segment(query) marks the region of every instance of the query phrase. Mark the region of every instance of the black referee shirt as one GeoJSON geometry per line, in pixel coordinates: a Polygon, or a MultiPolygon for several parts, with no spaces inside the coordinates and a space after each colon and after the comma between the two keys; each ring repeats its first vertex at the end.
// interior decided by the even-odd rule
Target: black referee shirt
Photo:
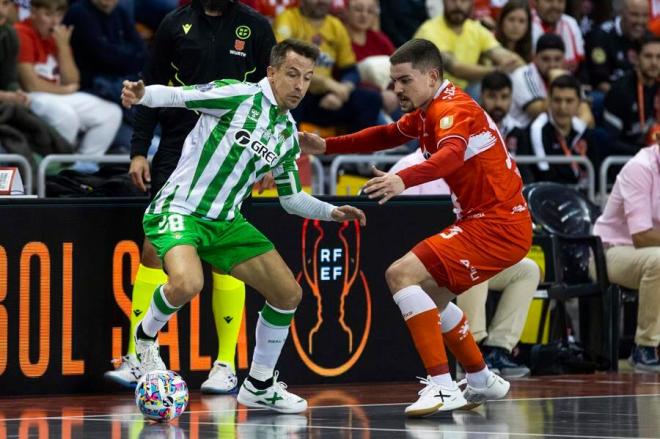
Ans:
{"type": "MultiPolygon", "coordinates": [[[[205,14],[200,0],[194,0],[191,4],[174,10],[166,16],[156,32],[150,60],[145,64],[144,83],[177,86],[205,83],[218,79],[234,79],[242,81],[257,82],[265,76],[271,49],[276,41],[269,22],[254,10],[240,3],[231,3],[221,16],[213,17],[205,14]]],[[[199,115],[187,109],[173,108],[154,109],[137,105],[131,149],[131,157],[138,155],[146,156],[157,122],[161,125],[161,140],[154,162],[155,168],[163,166],[171,172],[178,162],[184,140],[197,122],[199,115]]]]}

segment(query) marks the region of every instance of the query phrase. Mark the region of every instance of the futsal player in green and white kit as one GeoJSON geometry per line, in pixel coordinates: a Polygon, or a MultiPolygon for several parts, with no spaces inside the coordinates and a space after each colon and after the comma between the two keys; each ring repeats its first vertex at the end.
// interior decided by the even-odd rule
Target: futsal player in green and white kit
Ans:
{"type": "Polygon", "coordinates": [[[125,82],[121,100],[126,107],[138,104],[153,107],[183,107],[201,112],[202,116],[185,141],[181,158],[176,169],[148,207],[143,220],[145,234],[155,246],[169,276],[167,283],[157,288],[145,317],[136,330],[136,352],[145,372],[166,368],[159,355],[157,334],[174,313],[201,291],[203,282],[201,260],[209,262],[212,266],[245,282],[264,296],[266,301],[257,322],[256,343],[248,378],[243,382],[237,397],[241,404],[251,407],[264,407],[286,413],[298,413],[307,409],[307,401],[287,391],[274,369],[289,331],[289,326],[302,295],[301,288],[271,242],[240,215],[240,205],[255,183],[271,170],[275,178],[280,202],[287,212],[308,218],[339,221],[358,219],[364,225],[366,221],[363,211],[350,206],[335,207],[302,192],[295,160],[300,156],[296,124],[289,112],[299,104],[309,87],[319,52],[315,46],[296,40],[285,40],[273,48],[266,78],[255,84],[226,80],[188,87],[145,86],[140,82],[125,82]]]}

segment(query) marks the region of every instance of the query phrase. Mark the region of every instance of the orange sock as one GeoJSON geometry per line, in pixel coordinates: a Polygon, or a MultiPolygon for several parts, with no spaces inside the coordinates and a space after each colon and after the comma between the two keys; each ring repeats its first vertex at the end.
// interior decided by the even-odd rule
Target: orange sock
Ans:
{"type": "Polygon", "coordinates": [[[486,366],[482,354],[471,333],[469,327],[466,317],[463,315],[459,323],[448,331],[443,334],[444,341],[451,352],[456,358],[466,372],[471,373],[481,371],[486,366]]]}
{"type": "Polygon", "coordinates": [[[415,315],[406,320],[406,323],[413,339],[414,344],[422,360],[428,375],[433,376],[449,373],[448,362],[439,323],[439,316],[436,308],[415,315]]]}

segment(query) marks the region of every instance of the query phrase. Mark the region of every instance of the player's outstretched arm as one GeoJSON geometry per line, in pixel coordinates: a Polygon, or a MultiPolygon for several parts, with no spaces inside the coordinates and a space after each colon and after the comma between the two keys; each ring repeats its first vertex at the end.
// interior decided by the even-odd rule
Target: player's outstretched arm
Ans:
{"type": "Polygon", "coordinates": [[[362,226],[366,226],[366,217],[363,211],[347,204],[338,207],[326,202],[320,200],[302,191],[291,195],[279,197],[280,204],[288,213],[311,219],[342,222],[343,221],[358,220],[362,226]]]}
{"type": "Polygon", "coordinates": [[[314,134],[306,133],[299,133],[299,140],[301,149],[303,153],[312,154],[333,154],[368,153],[391,148],[408,142],[411,138],[405,135],[400,131],[395,122],[387,125],[383,125],[367,128],[356,133],[335,137],[331,137],[325,140],[314,134]]]}

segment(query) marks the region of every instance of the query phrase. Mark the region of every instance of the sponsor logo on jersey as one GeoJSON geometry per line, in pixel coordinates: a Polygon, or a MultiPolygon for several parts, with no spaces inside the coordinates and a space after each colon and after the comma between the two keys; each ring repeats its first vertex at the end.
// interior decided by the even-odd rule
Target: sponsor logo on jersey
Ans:
{"type": "Polygon", "coordinates": [[[259,141],[252,141],[250,133],[246,130],[238,130],[235,135],[235,142],[239,145],[248,148],[255,154],[259,156],[271,166],[273,166],[277,160],[277,156],[274,152],[270,151],[266,145],[259,141]]]}
{"type": "Polygon", "coordinates": [[[186,33],[186,36],[192,27],[192,24],[188,24],[183,24],[182,27],[185,35],[186,33]]]}

